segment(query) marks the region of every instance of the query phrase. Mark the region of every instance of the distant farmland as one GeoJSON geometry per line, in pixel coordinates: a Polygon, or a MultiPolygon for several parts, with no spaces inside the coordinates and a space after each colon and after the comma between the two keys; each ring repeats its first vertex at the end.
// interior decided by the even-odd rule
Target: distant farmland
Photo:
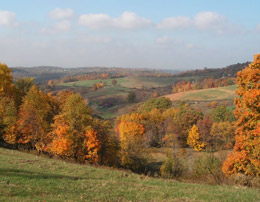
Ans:
{"type": "Polygon", "coordinates": [[[165,97],[169,98],[172,101],[179,101],[177,100],[184,101],[205,101],[224,100],[232,100],[236,97],[235,88],[236,90],[236,85],[231,85],[233,86],[230,86],[215,88],[208,89],[196,90],[185,92],[181,92],[179,93],[166,95],[165,97]]]}

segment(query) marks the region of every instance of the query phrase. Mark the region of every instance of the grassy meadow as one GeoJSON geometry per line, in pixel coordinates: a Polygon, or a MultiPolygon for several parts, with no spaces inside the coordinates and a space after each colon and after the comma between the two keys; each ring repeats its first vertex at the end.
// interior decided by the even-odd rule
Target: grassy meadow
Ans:
{"type": "Polygon", "coordinates": [[[233,100],[236,96],[235,92],[236,86],[237,85],[233,85],[231,86],[221,87],[217,88],[205,89],[182,92],[174,94],[166,95],[165,97],[169,98],[170,100],[175,101],[179,100],[184,101],[190,100],[191,101],[206,101],[229,100],[233,100]]]}
{"type": "Polygon", "coordinates": [[[31,154],[0,148],[0,201],[9,201],[13,202],[20,201],[256,201],[260,200],[259,190],[244,187],[224,186],[215,186],[196,184],[183,183],[172,180],[163,180],[135,174],[125,171],[106,168],[83,165],[65,162],[61,160],[52,159],[41,157],[31,154]]]}

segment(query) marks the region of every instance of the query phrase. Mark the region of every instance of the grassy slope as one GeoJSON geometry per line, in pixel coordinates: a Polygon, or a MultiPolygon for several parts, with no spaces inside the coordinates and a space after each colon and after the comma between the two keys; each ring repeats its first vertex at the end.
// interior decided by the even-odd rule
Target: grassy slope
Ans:
{"type": "Polygon", "coordinates": [[[35,155],[27,154],[0,148],[0,201],[96,201],[256,201],[260,200],[259,192],[255,189],[241,187],[223,186],[214,186],[182,183],[168,180],[156,179],[121,171],[67,163],[57,160],[40,157],[37,160],[35,155]]]}
{"type": "Polygon", "coordinates": [[[232,100],[234,99],[236,95],[235,93],[236,85],[232,85],[232,86],[223,87],[207,89],[197,90],[185,92],[178,93],[174,94],[167,95],[164,97],[167,97],[173,101],[178,100],[183,100],[181,101],[188,100],[204,101],[223,100],[225,99],[232,100]]]}

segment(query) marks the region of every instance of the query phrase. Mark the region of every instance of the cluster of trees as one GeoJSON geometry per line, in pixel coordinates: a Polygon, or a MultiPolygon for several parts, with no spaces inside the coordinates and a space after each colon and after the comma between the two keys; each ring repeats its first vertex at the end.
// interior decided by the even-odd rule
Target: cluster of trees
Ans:
{"type": "Polygon", "coordinates": [[[97,82],[99,83],[94,83],[92,86],[92,91],[95,91],[104,87],[106,85],[102,82],[97,82]]]}
{"type": "Polygon", "coordinates": [[[233,124],[234,116],[228,108],[224,106],[217,107],[213,112],[211,117],[204,115],[199,111],[192,108],[187,104],[181,102],[178,107],[173,107],[171,102],[166,98],[161,97],[150,99],[141,105],[137,111],[118,117],[115,123],[115,128],[116,134],[119,139],[119,143],[121,147],[121,162],[129,168],[142,168],[145,161],[146,148],[153,147],[172,147],[174,151],[178,151],[181,148],[185,148],[189,145],[197,151],[207,150],[214,151],[222,149],[231,149],[234,143],[234,129],[233,124]]]}
{"type": "Polygon", "coordinates": [[[11,70],[5,65],[1,63],[0,68],[0,136],[2,140],[19,148],[33,149],[41,153],[45,153],[51,155],[56,155],[65,158],[73,159],[78,162],[83,162],[87,161],[93,163],[112,164],[115,160],[116,144],[115,139],[111,132],[112,127],[110,122],[100,120],[94,117],[90,109],[87,105],[85,100],[78,94],[68,91],[61,91],[56,96],[44,93],[34,84],[32,79],[27,79],[19,80],[15,83],[13,82],[11,70]]]}
{"type": "Polygon", "coordinates": [[[235,84],[235,82],[236,78],[232,77],[223,78],[215,79],[209,77],[202,80],[190,81],[183,80],[179,81],[175,84],[172,85],[172,93],[176,93],[181,92],[193,90],[204,89],[219,87],[221,87],[235,84]]]}

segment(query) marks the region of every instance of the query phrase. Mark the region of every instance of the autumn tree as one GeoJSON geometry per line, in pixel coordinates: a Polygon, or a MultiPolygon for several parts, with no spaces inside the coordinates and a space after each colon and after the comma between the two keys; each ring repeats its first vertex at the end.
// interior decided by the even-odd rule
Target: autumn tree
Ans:
{"type": "Polygon", "coordinates": [[[155,109],[165,110],[171,107],[172,105],[171,101],[167,98],[163,97],[159,97],[157,98],[152,98],[148,100],[141,105],[139,109],[140,112],[147,112],[152,111],[150,110],[157,108],[155,109]]]}
{"type": "Polygon", "coordinates": [[[198,127],[195,125],[193,125],[193,126],[189,132],[189,134],[187,140],[187,144],[194,148],[195,151],[201,151],[205,148],[206,144],[200,140],[200,135],[198,131],[198,127]]]}
{"type": "Polygon", "coordinates": [[[203,119],[199,120],[197,123],[198,130],[201,138],[204,143],[205,141],[207,148],[207,149],[211,149],[213,147],[214,143],[214,139],[210,132],[212,127],[213,122],[209,116],[204,116],[203,119]]]}
{"type": "Polygon", "coordinates": [[[238,87],[236,91],[239,97],[235,99],[236,107],[235,111],[235,115],[237,119],[236,124],[235,138],[236,142],[235,144],[233,153],[230,154],[224,163],[222,169],[225,174],[230,175],[240,173],[247,175],[254,175],[259,176],[260,172],[260,108],[260,54],[254,55],[254,60],[251,64],[242,71],[238,72],[237,77],[237,85],[238,87]]]}
{"type": "Polygon", "coordinates": [[[172,126],[174,130],[174,133],[177,134],[178,144],[179,142],[180,147],[186,147],[187,145],[187,140],[188,134],[193,125],[197,123],[199,121],[198,120],[202,119],[203,115],[201,112],[193,109],[188,105],[184,103],[180,103],[179,107],[178,105],[178,110],[172,123],[172,126]]]}
{"type": "Polygon", "coordinates": [[[31,78],[22,78],[15,81],[16,90],[17,98],[17,104],[19,107],[22,103],[22,100],[23,98],[29,91],[34,84],[34,79],[30,77],[31,78]]]}
{"type": "Polygon", "coordinates": [[[16,125],[17,117],[17,112],[14,101],[9,98],[5,97],[0,97],[0,139],[2,139],[6,142],[10,144],[16,144],[17,142],[17,129],[16,125]]]}
{"type": "Polygon", "coordinates": [[[218,122],[223,122],[228,121],[230,122],[235,121],[235,118],[232,111],[227,108],[226,106],[222,105],[221,105],[217,107],[213,110],[212,117],[213,121],[218,122]]]}
{"type": "Polygon", "coordinates": [[[3,64],[0,63],[0,96],[2,97],[6,97],[13,98],[14,94],[14,87],[12,73],[12,72],[10,68],[9,69],[7,65],[3,64]]]}
{"type": "Polygon", "coordinates": [[[46,134],[50,131],[50,126],[53,121],[53,119],[55,112],[49,102],[50,97],[38,89],[38,87],[34,85],[29,91],[24,98],[21,106],[19,110],[18,127],[19,135],[18,139],[18,143],[25,144],[29,145],[29,147],[38,150],[39,152],[43,150],[46,145],[45,138],[46,134]]]}
{"type": "MultiPolygon", "coordinates": [[[[83,99],[79,94],[72,94],[67,97],[62,109],[61,113],[54,117],[54,123],[52,126],[52,130],[48,136],[51,141],[48,147],[52,153],[62,157],[71,158],[81,162],[85,160],[86,154],[84,151],[86,148],[86,144],[85,137],[89,137],[91,129],[91,124],[92,118],[90,114],[90,110],[83,99]],[[87,134],[87,129],[89,131],[87,134]]],[[[92,134],[95,134],[95,132],[92,131],[92,134]]]]}
{"type": "Polygon", "coordinates": [[[57,96],[57,99],[61,101],[61,112],[54,117],[54,123],[52,126],[52,131],[48,135],[48,140],[50,140],[48,146],[48,151],[54,154],[63,158],[67,158],[76,160],[78,162],[82,162],[87,161],[94,164],[100,163],[104,164],[111,165],[115,164],[116,159],[116,146],[115,140],[111,134],[112,127],[110,122],[97,119],[93,117],[90,109],[87,105],[87,103],[79,94],[75,94],[68,91],[65,91],[57,96]]]}
{"type": "Polygon", "coordinates": [[[136,100],[136,96],[135,92],[130,92],[127,97],[127,101],[130,103],[134,103],[136,100]]]}
{"type": "Polygon", "coordinates": [[[112,82],[112,83],[115,87],[117,84],[117,80],[113,79],[112,82]]]}
{"type": "Polygon", "coordinates": [[[150,130],[151,133],[149,135],[149,141],[151,146],[158,147],[162,145],[162,139],[164,135],[165,132],[164,127],[164,118],[162,115],[162,110],[160,110],[156,108],[155,108],[150,111],[151,112],[142,113],[145,115],[146,119],[146,128],[148,132],[150,130]]]}
{"type": "Polygon", "coordinates": [[[121,162],[122,166],[136,171],[141,170],[145,161],[145,158],[143,158],[146,139],[145,134],[145,128],[142,122],[143,122],[143,118],[142,114],[136,113],[132,113],[130,114],[126,114],[122,116],[117,118],[117,123],[116,130],[118,134],[120,145],[121,151],[120,149],[121,162]]]}
{"type": "Polygon", "coordinates": [[[212,125],[210,133],[214,140],[214,145],[215,149],[223,149],[227,148],[228,149],[232,148],[235,138],[234,131],[234,127],[232,123],[227,121],[225,122],[216,122],[212,125]]]}

